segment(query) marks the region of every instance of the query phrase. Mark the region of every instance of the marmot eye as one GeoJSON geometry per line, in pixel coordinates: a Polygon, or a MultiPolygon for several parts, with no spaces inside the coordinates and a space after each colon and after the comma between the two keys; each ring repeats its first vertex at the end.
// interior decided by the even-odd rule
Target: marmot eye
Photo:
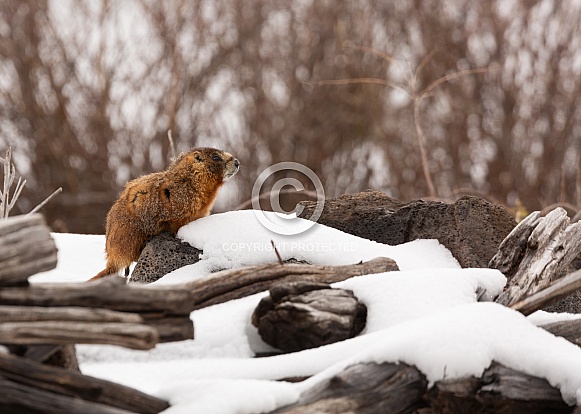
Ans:
{"type": "Polygon", "coordinates": [[[218,162],[222,160],[220,156],[216,154],[214,154],[212,158],[213,161],[218,162]]]}

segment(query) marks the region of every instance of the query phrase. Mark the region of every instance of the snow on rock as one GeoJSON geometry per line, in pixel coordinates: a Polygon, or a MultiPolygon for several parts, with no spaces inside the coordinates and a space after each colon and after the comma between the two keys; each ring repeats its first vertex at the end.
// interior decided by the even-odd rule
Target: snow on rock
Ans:
{"type": "MultiPolygon", "coordinates": [[[[272,232],[263,226],[252,209],[213,215],[190,223],[179,230],[178,237],[204,252],[200,262],[174,271],[155,283],[179,283],[217,270],[275,262],[276,258],[271,242],[274,242],[283,260],[295,259],[321,265],[347,265],[369,260],[379,257],[387,257],[395,260],[401,270],[427,268],[460,268],[459,264],[449,251],[436,240],[417,240],[397,246],[389,246],[345,233],[339,230],[298,218],[292,221],[308,222],[312,227],[302,233],[294,235],[282,235],[272,232]]],[[[277,217],[277,213],[261,212],[268,217],[277,217]]]]}
{"type": "MultiPolygon", "coordinates": [[[[345,341],[295,353],[264,358],[253,358],[254,353],[265,348],[250,321],[250,315],[266,292],[195,311],[191,315],[195,328],[195,340],[163,344],[150,351],[138,351],[100,345],[77,345],[78,355],[83,373],[118,382],[172,401],[168,413],[237,413],[266,412],[297,401],[300,393],[353,364],[364,362],[404,362],[417,366],[431,383],[443,378],[458,378],[470,375],[480,376],[493,360],[519,371],[544,378],[560,390],[568,403],[581,403],[581,348],[534,325],[572,316],[537,313],[527,317],[496,303],[476,303],[476,290],[485,289],[485,299],[491,299],[501,292],[506,280],[499,271],[488,269],[461,269],[448,251],[433,240],[420,240],[398,246],[386,246],[316,224],[310,230],[295,236],[278,236],[263,228],[250,210],[206,217],[180,229],[179,237],[204,250],[204,261],[174,272],[168,283],[192,279],[216,269],[272,262],[273,256],[270,240],[274,239],[283,258],[293,258],[319,264],[350,264],[380,256],[394,258],[402,271],[355,277],[333,285],[350,290],[369,308],[367,326],[361,335],[345,341]],[[295,376],[313,376],[300,384],[281,383],[271,380],[295,376]]],[[[83,281],[103,268],[103,236],[55,235],[59,252],[58,268],[35,277],[35,281],[83,281]]]]}

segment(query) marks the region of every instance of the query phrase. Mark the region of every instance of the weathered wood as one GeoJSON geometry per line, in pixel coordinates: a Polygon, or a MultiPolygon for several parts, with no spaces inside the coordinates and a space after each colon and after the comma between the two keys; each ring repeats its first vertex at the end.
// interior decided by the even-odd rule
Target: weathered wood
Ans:
{"type": "Polygon", "coordinates": [[[6,306],[0,305],[0,322],[35,322],[48,321],[109,322],[142,323],[143,319],[140,315],[133,313],[128,313],[96,308],[70,307],[51,308],[35,306],[6,306]]]}
{"type": "Polygon", "coordinates": [[[64,307],[74,306],[103,308],[127,312],[158,312],[165,315],[188,315],[193,309],[193,297],[190,291],[182,288],[155,288],[138,285],[127,285],[122,277],[108,277],[91,283],[59,284],[35,284],[25,288],[6,288],[0,289],[0,305],[23,306],[64,307]]]}
{"type": "Polygon", "coordinates": [[[562,337],[567,340],[581,347],[581,319],[575,319],[573,320],[563,321],[540,325],[540,327],[557,336],[562,337]]]}
{"type": "Polygon", "coordinates": [[[191,291],[195,302],[195,309],[201,308],[254,294],[268,289],[275,284],[302,281],[329,283],[334,283],[342,281],[354,276],[400,270],[392,259],[384,258],[377,258],[368,262],[351,265],[337,266],[323,266],[303,264],[269,264],[222,271],[210,275],[203,279],[181,284],[180,287],[191,291]]]}
{"type": "Polygon", "coordinates": [[[166,342],[171,342],[185,340],[194,338],[194,326],[192,321],[188,315],[180,316],[159,317],[155,314],[142,313],[141,316],[143,316],[145,324],[152,327],[157,330],[159,337],[159,342],[163,343],[166,342]]]}
{"type": "Polygon", "coordinates": [[[26,345],[41,344],[73,344],[77,343],[94,344],[106,344],[117,345],[129,348],[144,350],[153,348],[159,342],[159,335],[155,328],[141,324],[131,323],[119,323],[109,322],[105,323],[56,321],[44,321],[40,322],[8,322],[0,324],[0,344],[22,344],[26,345]]]}
{"type": "Polygon", "coordinates": [[[57,262],[57,249],[42,216],[38,214],[28,216],[19,216],[0,221],[0,286],[28,285],[28,277],[39,272],[53,269],[57,262]]]}
{"type": "Polygon", "coordinates": [[[526,315],[529,315],[537,310],[542,309],[568,296],[581,288],[581,270],[578,270],[550,283],[550,285],[544,289],[510,306],[512,308],[526,315]]]}
{"type": "Polygon", "coordinates": [[[491,266],[502,269],[512,269],[515,265],[514,259],[522,256],[517,270],[509,281],[506,290],[495,300],[499,303],[509,306],[547,287],[551,282],[564,274],[572,260],[581,253],[581,222],[571,224],[565,209],[557,208],[541,218],[536,217],[536,213],[530,220],[523,220],[508,237],[518,235],[518,240],[510,242],[505,240],[498,253],[491,261],[491,266]],[[522,249],[523,236],[532,228],[530,235],[526,241],[524,254],[505,250],[509,248],[513,248],[516,243],[522,249]]]}
{"type": "Polygon", "coordinates": [[[40,225],[45,225],[44,217],[40,214],[34,214],[29,216],[25,215],[14,216],[0,221],[0,237],[6,236],[11,233],[14,233],[24,228],[40,225]]]}
{"type": "Polygon", "coordinates": [[[499,246],[498,252],[491,260],[489,264],[489,268],[494,268],[500,270],[509,280],[514,276],[518,269],[526,251],[529,237],[534,229],[542,219],[540,211],[535,211],[526,216],[506,237],[499,246]]]}
{"type": "Polygon", "coordinates": [[[337,375],[321,383],[304,393],[300,398],[298,403],[280,409],[272,413],[298,414],[355,413],[362,414],[409,413],[418,408],[425,406],[422,397],[427,387],[426,377],[416,368],[403,363],[397,364],[385,363],[379,364],[367,363],[354,365],[337,375]]]}
{"type": "Polygon", "coordinates": [[[326,284],[306,282],[296,282],[276,285],[272,287],[270,296],[263,298],[253,313],[252,322],[264,342],[286,352],[293,352],[325,345],[351,338],[359,334],[365,326],[367,313],[367,307],[360,303],[350,290],[338,289],[331,289],[330,285],[326,284]]]}
{"type": "Polygon", "coordinates": [[[5,413],[34,414],[59,414],[63,413],[72,414],[129,414],[133,412],[104,405],[57,394],[39,389],[35,387],[28,386],[13,382],[0,377],[0,387],[2,391],[0,394],[0,412],[5,413]]]}
{"type": "Polygon", "coordinates": [[[155,414],[169,407],[167,402],[128,387],[66,370],[40,364],[21,358],[5,354],[0,354],[0,389],[0,412],[71,413],[117,413],[136,412],[148,414],[155,414]]]}
{"type": "Polygon", "coordinates": [[[575,408],[569,406],[564,402],[558,389],[554,388],[544,379],[528,375],[503,366],[494,362],[484,373],[481,379],[472,377],[459,379],[437,381],[427,394],[427,398],[431,406],[436,412],[444,414],[469,413],[548,413],[570,413],[575,408]]]}

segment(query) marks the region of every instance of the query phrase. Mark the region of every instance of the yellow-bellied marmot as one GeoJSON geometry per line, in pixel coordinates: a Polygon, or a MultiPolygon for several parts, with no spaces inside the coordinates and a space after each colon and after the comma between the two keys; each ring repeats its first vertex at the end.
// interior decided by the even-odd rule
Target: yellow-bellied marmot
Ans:
{"type": "Polygon", "coordinates": [[[128,182],[123,191],[108,213],[106,225],[106,251],[107,263],[106,268],[91,279],[92,280],[116,273],[125,268],[127,272],[131,263],[138,260],[141,252],[148,240],[154,236],[166,231],[174,233],[182,226],[194,220],[208,215],[217,196],[218,191],[226,179],[235,175],[239,168],[239,161],[229,153],[211,148],[194,148],[176,158],[165,171],[149,174],[128,182]]]}

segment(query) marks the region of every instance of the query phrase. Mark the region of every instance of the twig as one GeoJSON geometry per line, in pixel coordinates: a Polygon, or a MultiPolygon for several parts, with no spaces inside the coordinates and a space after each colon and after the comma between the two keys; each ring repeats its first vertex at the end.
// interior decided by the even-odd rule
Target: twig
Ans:
{"type": "Polygon", "coordinates": [[[21,176],[17,183],[11,199],[10,198],[10,190],[15,178],[15,167],[11,160],[11,148],[7,148],[4,159],[0,157],[0,163],[3,164],[3,188],[0,192],[0,219],[6,219],[14,206],[27,180],[22,180],[21,176]]]}
{"type": "Polygon", "coordinates": [[[280,265],[284,265],[284,263],[273,240],[271,240],[271,243],[273,247],[275,253],[277,257],[280,264],[280,265]]]}
{"type": "Polygon", "coordinates": [[[171,158],[174,159],[176,158],[176,153],[175,144],[173,138],[171,129],[168,129],[167,135],[168,135],[169,144],[170,148],[171,158]]]}
{"type": "Polygon", "coordinates": [[[43,207],[48,201],[61,192],[62,192],[62,187],[60,187],[56,190],[43,201],[39,204],[31,211],[27,214],[27,216],[35,213],[43,207]]]}
{"type": "MultiPolygon", "coordinates": [[[[420,151],[421,163],[425,180],[431,197],[436,199],[437,193],[431,177],[425,141],[425,137],[420,122],[419,106],[423,100],[431,95],[434,89],[446,82],[471,74],[486,73],[491,71],[500,70],[498,66],[493,67],[469,69],[453,73],[442,77],[429,84],[428,86],[418,93],[417,88],[418,78],[424,68],[437,51],[434,50],[422,59],[414,72],[409,62],[406,61],[411,76],[405,76],[408,85],[400,85],[389,81],[385,79],[371,78],[359,78],[332,80],[311,81],[306,83],[318,85],[372,84],[386,86],[403,92],[412,100],[413,106],[413,114],[417,140],[420,151]]],[[[369,52],[389,63],[402,63],[402,61],[395,59],[391,56],[372,48],[361,46],[355,46],[349,48],[369,52]]]]}
{"type": "Polygon", "coordinates": [[[575,176],[575,190],[577,201],[577,208],[578,206],[581,210],[581,154],[577,155],[577,168],[575,176]]]}
{"type": "MultiPolygon", "coordinates": [[[[261,200],[266,197],[270,196],[270,192],[264,192],[261,194],[253,197],[243,202],[237,206],[233,210],[235,211],[240,210],[246,207],[251,205],[256,200],[261,200]]],[[[317,197],[317,192],[308,190],[302,190],[299,192],[303,195],[309,196],[316,200],[317,197]]],[[[297,190],[293,189],[281,189],[277,194],[297,193],[297,190]]]]}

